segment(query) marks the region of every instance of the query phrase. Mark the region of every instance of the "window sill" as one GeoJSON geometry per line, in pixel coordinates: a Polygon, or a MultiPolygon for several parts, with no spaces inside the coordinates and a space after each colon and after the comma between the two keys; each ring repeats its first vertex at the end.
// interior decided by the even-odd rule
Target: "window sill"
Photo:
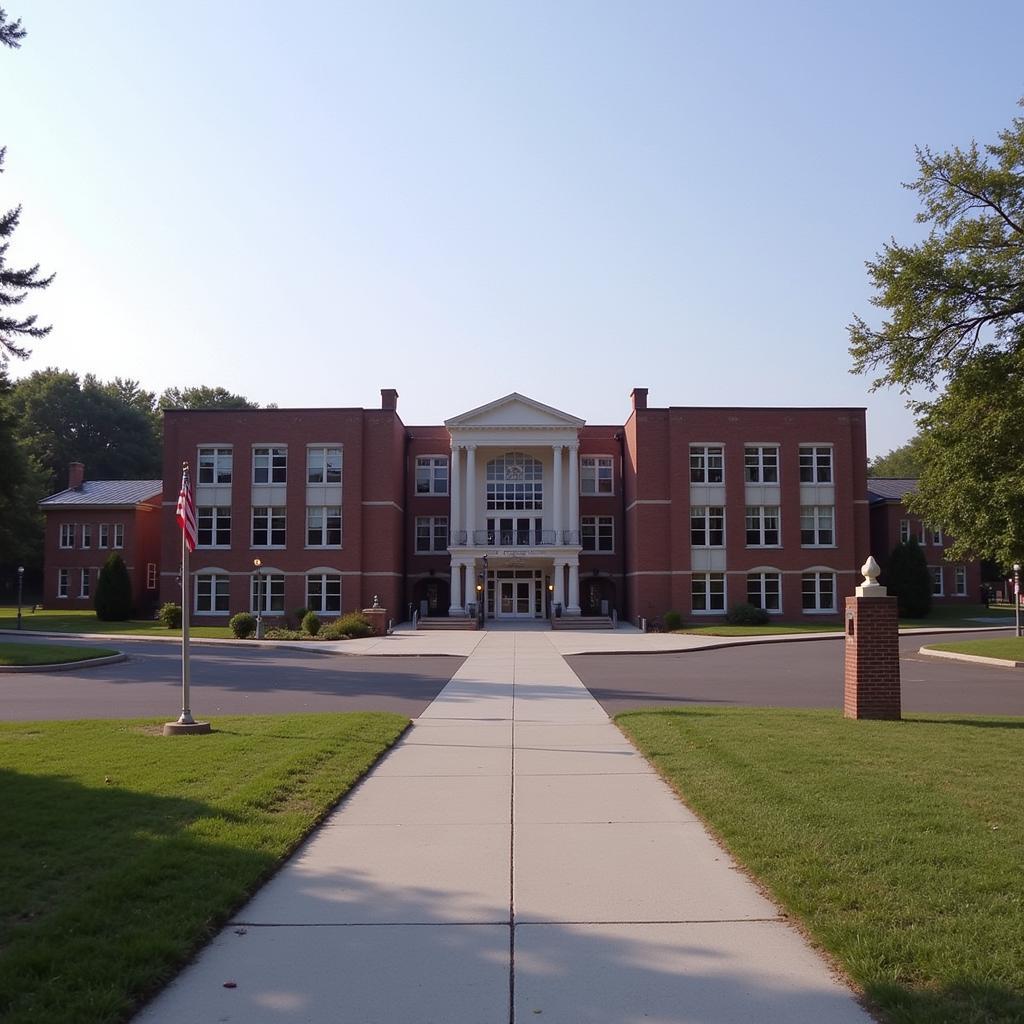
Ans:
{"type": "Polygon", "coordinates": [[[339,544],[335,545],[312,545],[306,544],[303,550],[333,550],[335,551],[342,550],[343,545],[339,544]]]}
{"type": "Polygon", "coordinates": [[[725,614],[725,609],[700,610],[692,609],[691,614],[695,616],[720,616],[725,614]]]}
{"type": "Polygon", "coordinates": [[[838,609],[833,608],[829,609],[824,608],[818,609],[806,609],[802,609],[802,613],[808,615],[829,615],[834,616],[839,614],[838,609]]]}
{"type": "Polygon", "coordinates": [[[198,617],[205,617],[229,615],[230,613],[230,609],[222,611],[201,611],[197,610],[192,613],[193,616],[198,617]]]}
{"type": "Polygon", "coordinates": [[[285,543],[280,545],[250,545],[250,550],[284,550],[288,547],[285,543]]]}
{"type": "Polygon", "coordinates": [[[837,548],[837,544],[809,544],[801,543],[801,548],[808,549],[833,550],[837,548]]]}

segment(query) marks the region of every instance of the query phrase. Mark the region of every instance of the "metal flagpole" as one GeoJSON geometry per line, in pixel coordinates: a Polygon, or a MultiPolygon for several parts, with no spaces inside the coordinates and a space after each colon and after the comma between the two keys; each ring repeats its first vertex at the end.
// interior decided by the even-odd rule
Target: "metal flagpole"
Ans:
{"type": "Polygon", "coordinates": [[[189,584],[189,551],[184,529],[182,535],[182,692],[182,711],[178,720],[178,724],[189,725],[195,724],[190,708],[189,618],[190,605],[189,584]]]}

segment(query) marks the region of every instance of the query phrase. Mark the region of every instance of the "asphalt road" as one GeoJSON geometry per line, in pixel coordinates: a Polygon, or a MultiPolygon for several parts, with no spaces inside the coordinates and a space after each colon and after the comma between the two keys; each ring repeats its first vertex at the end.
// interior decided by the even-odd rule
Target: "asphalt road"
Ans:
{"type": "MultiPolygon", "coordinates": [[[[461,666],[463,659],[455,657],[365,657],[276,648],[235,648],[194,644],[191,659],[191,704],[196,718],[208,718],[218,714],[272,714],[302,712],[377,710],[392,711],[412,717],[419,715],[461,666]]],[[[170,721],[180,713],[181,687],[180,646],[164,642],[122,641],[118,638],[98,637],[95,642],[125,651],[129,660],[117,664],[49,673],[0,674],[0,720],[44,720],[165,716],[170,721]]]]}
{"type": "MultiPolygon", "coordinates": [[[[840,639],[751,645],[734,648],[666,654],[600,656],[584,655],[567,658],[574,671],[610,715],[638,707],[695,704],[828,708],[842,707],[844,641],[840,639]]],[[[1024,715],[1024,671],[927,658],[917,652],[923,644],[956,641],[956,636],[920,634],[900,639],[903,707],[905,711],[1009,715],[1024,715]]],[[[1013,635],[1010,631],[985,636],[1013,635]]]]}

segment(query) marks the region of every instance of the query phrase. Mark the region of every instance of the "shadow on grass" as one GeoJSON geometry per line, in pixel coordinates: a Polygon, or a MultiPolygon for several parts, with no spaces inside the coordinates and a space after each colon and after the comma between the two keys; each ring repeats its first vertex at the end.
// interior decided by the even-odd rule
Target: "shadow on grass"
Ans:
{"type": "Polygon", "coordinates": [[[0,771],[0,790],[4,795],[4,839],[0,849],[0,1015],[7,1024],[19,1022],[106,1021],[123,1020],[136,1004],[161,985],[274,868],[278,860],[269,853],[230,845],[213,838],[225,824],[239,823],[233,814],[190,799],[149,795],[106,784],[100,767],[95,788],[65,778],[0,771]]]}
{"type": "Polygon", "coordinates": [[[1011,730],[1024,729],[1024,718],[1016,720],[1005,720],[978,718],[926,718],[914,713],[903,719],[904,724],[954,725],[988,729],[1002,729],[1011,730]]]}
{"type": "Polygon", "coordinates": [[[982,1024],[1017,1024],[1024,1019],[1024,994],[1000,985],[965,979],[933,991],[912,989],[893,983],[868,985],[865,995],[875,1006],[884,1007],[883,1020],[889,1024],[944,1024],[951,1021],[982,1024]]]}

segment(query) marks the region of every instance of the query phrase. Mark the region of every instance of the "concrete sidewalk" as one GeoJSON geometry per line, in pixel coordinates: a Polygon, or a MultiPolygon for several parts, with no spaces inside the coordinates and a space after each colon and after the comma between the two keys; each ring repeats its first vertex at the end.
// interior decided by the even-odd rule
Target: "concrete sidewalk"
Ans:
{"type": "Polygon", "coordinates": [[[633,1021],[867,1024],[870,1020],[849,992],[717,845],[611,723],[543,633],[484,633],[473,653],[404,739],[190,967],[136,1019],[141,1024],[305,1022],[491,1024],[538,1019],[576,1024],[620,1024],[633,1021]]]}

